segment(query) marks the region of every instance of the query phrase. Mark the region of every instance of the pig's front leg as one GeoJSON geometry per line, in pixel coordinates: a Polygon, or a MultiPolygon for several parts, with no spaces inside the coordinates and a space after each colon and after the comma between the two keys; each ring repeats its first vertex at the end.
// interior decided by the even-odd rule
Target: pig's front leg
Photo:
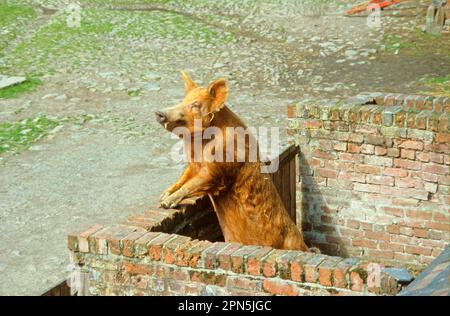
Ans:
{"type": "Polygon", "coordinates": [[[162,193],[160,197],[160,202],[164,201],[165,199],[178,190],[190,179],[193,175],[192,169],[190,165],[188,165],[181,176],[176,183],[171,186],[162,193]]]}
{"type": "Polygon", "coordinates": [[[174,208],[180,204],[184,200],[188,202],[185,204],[190,204],[197,199],[204,196],[211,187],[210,183],[210,179],[197,175],[189,180],[176,191],[168,196],[163,200],[161,202],[161,207],[166,208],[174,208]]]}

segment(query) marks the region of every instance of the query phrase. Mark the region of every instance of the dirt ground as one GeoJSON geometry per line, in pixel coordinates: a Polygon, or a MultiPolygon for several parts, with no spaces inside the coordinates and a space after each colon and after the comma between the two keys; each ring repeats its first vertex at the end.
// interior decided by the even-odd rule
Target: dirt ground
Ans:
{"type": "MultiPolygon", "coordinates": [[[[68,254],[66,247],[66,234],[93,224],[110,224],[154,206],[161,191],[177,178],[184,166],[171,160],[169,152],[176,141],[155,122],[153,111],[174,104],[182,98],[183,92],[179,71],[185,69],[200,83],[205,84],[218,77],[227,77],[230,87],[229,106],[251,126],[286,126],[286,105],[307,98],[316,99],[348,97],[364,91],[415,93],[435,90],[427,81],[450,75],[450,41],[448,35],[432,36],[422,32],[427,1],[411,1],[382,12],[380,28],[369,28],[366,17],[346,17],[343,13],[354,1],[249,1],[228,0],[219,2],[202,0],[168,1],[81,1],[80,27],[68,27],[67,1],[0,1],[0,6],[14,5],[26,9],[29,15],[21,14],[0,25],[0,30],[9,40],[0,41],[0,73],[38,78],[43,82],[35,90],[7,99],[0,99],[0,123],[14,123],[44,115],[57,122],[58,126],[25,149],[13,151],[7,149],[0,155],[0,231],[3,241],[0,246],[0,295],[38,295],[67,276],[68,254]]],[[[283,132],[282,143],[288,141],[283,132]]]]}

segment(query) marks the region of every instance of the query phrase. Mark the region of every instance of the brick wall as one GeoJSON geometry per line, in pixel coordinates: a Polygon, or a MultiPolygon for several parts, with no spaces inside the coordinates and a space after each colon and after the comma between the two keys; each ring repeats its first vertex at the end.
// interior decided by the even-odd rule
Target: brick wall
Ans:
{"type": "Polygon", "coordinates": [[[110,227],[94,226],[82,232],[70,234],[68,240],[72,263],[81,268],[82,278],[88,282],[82,286],[88,295],[362,295],[395,294],[401,290],[403,285],[388,273],[383,272],[382,265],[355,258],[344,258],[294,251],[287,251],[257,246],[246,246],[238,244],[215,241],[221,239],[215,214],[210,208],[191,208],[187,210],[150,210],[141,215],[130,218],[124,223],[110,227]],[[198,240],[205,236],[210,240],[198,240]]]}
{"type": "Polygon", "coordinates": [[[307,242],[316,245],[324,252],[331,255],[352,256],[397,265],[427,265],[449,244],[450,180],[449,172],[450,158],[450,98],[376,93],[366,93],[344,101],[328,100],[317,102],[307,100],[288,107],[289,133],[301,148],[300,177],[297,217],[301,216],[307,242]]]}

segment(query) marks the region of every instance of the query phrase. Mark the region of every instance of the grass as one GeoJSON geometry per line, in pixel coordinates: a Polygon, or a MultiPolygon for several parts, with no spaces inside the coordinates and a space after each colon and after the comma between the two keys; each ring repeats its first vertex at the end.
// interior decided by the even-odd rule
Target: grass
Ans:
{"type": "Polygon", "coordinates": [[[174,13],[157,11],[141,12],[116,11],[97,9],[82,9],[81,14],[81,22],[80,27],[71,27],[67,25],[67,15],[63,13],[55,15],[50,22],[39,29],[28,39],[18,45],[14,51],[5,58],[4,66],[0,67],[0,71],[9,71],[13,69],[19,69],[31,73],[37,73],[53,71],[58,72],[55,68],[70,69],[79,69],[89,65],[97,65],[100,58],[105,63],[113,59],[116,63],[118,56],[127,55],[137,55],[136,60],[144,54],[148,55],[149,47],[154,39],[186,40],[206,44],[216,44],[227,43],[234,38],[232,34],[227,32],[221,32],[192,18],[174,13]],[[124,47],[123,51],[112,52],[112,47],[124,47]],[[130,52],[129,47],[134,47],[130,52]]]}
{"type": "Polygon", "coordinates": [[[450,97],[450,75],[445,75],[447,76],[429,78],[425,79],[424,82],[425,86],[429,87],[433,91],[429,91],[425,92],[425,93],[437,96],[443,96],[450,97]]]}
{"type": "Polygon", "coordinates": [[[1,53],[12,41],[16,39],[19,34],[23,33],[27,24],[36,17],[36,13],[31,6],[13,5],[10,4],[0,3],[0,56],[2,55],[1,53]]]}
{"type": "Polygon", "coordinates": [[[450,42],[445,37],[445,35],[439,34],[436,35],[424,32],[419,29],[417,29],[409,33],[404,33],[408,35],[400,37],[400,36],[391,34],[387,35],[384,40],[387,52],[396,52],[397,50],[403,54],[419,57],[426,55],[435,54],[439,55],[443,54],[444,56],[448,55],[448,51],[450,50],[450,42]]]}
{"type": "Polygon", "coordinates": [[[40,79],[33,77],[28,77],[27,80],[21,83],[11,86],[0,89],[0,99],[8,99],[15,98],[21,94],[27,92],[35,91],[36,90],[38,86],[42,84],[42,82],[40,79]]]}
{"type": "Polygon", "coordinates": [[[10,152],[17,153],[24,149],[29,148],[31,144],[45,135],[60,124],[57,120],[51,119],[44,116],[39,116],[32,119],[31,118],[20,121],[22,122],[12,123],[7,122],[0,124],[0,154],[4,154],[6,152],[10,152]]]}

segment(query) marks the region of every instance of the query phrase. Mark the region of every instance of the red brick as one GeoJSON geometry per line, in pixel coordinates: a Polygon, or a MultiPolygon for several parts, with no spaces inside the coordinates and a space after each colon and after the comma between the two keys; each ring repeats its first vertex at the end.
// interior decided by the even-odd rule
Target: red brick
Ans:
{"type": "Polygon", "coordinates": [[[312,156],[317,158],[328,159],[333,160],[337,158],[337,154],[333,152],[326,152],[319,149],[315,149],[312,154],[312,156]]]}
{"type": "MultiPolygon", "coordinates": [[[[376,146],[375,149],[375,154],[379,156],[386,156],[384,155],[388,154],[388,149],[384,147],[378,146],[376,146]]],[[[390,151],[391,154],[394,154],[392,153],[394,152],[390,151]]]]}
{"type": "Polygon", "coordinates": [[[365,192],[369,192],[376,193],[380,192],[380,187],[379,185],[367,184],[355,183],[354,186],[354,190],[356,191],[365,192]]]}
{"type": "Polygon", "coordinates": [[[377,244],[375,241],[363,238],[354,238],[352,241],[352,245],[356,247],[374,248],[373,249],[377,248],[377,244]]]}
{"type": "Polygon", "coordinates": [[[407,253],[419,255],[423,255],[427,256],[431,255],[432,249],[432,248],[421,247],[419,246],[406,245],[405,248],[405,252],[407,253]]]}
{"type": "Polygon", "coordinates": [[[134,249],[135,256],[140,257],[148,254],[149,250],[149,242],[161,234],[158,232],[147,232],[147,233],[137,239],[134,244],[135,244],[134,249]]]}
{"type": "Polygon", "coordinates": [[[312,257],[315,255],[311,253],[299,252],[297,252],[289,256],[290,263],[289,261],[290,276],[291,280],[298,282],[303,282],[305,277],[305,270],[304,266],[307,261],[312,257]]]}
{"type": "Polygon", "coordinates": [[[157,261],[161,260],[162,256],[161,257],[162,252],[162,248],[165,242],[167,242],[176,237],[174,235],[162,233],[149,242],[149,254],[151,259],[155,261],[157,261]]]}
{"type": "Polygon", "coordinates": [[[134,262],[124,261],[122,264],[122,269],[126,272],[132,274],[151,275],[153,274],[154,270],[152,266],[151,265],[147,265],[135,263],[134,262]]]}
{"type": "Polygon", "coordinates": [[[347,147],[347,151],[350,153],[360,153],[361,151],[361,146],[358,145],[353,143],[349,143],[347,147]]]}
{"type": "Polygon", "coordinates": [[[231,258],[231,254],[238,250],[242,247],[242,245],[233,243],[230,243],[222,250],[218,253],[219,268],[226,270],[231,270],[232,265],[231,258]]]}
{"type": "Polygon", "coordinates": [[[384,259],[393,259],[394,257],[394,252],[392,251],[386,250],[382,250],[384,251],[370,249],[369,252],[369,256],[372,257],[379,259],[381,258],[384,259]]]}
{"type": "Polygon", "coordinates": [[[448,166],[436,164],[427,163],[429,164],[424,164],[423,168],[422,169],[423,172],[428,172],[428,173],[444,175],[448,175],[450,171],[450,167],[448,166]]]}
{"type": "Polygon", "coordinates": [[[347,288],[347,286],[349,286],[347,279],[348,272],[353,266],[348,260],[344,260],[339,262],[336,266],[334,270],[333,277],[333,286],[339,288],[347,288]]]}
{"type": "Polygon", "coordinates": [[[122,246],[122,253],[123,255],[128,257],[132,257],[135,255],[134,251],[135,241],[148,232],[144,229],[140,227],[136,227],[134,231],[129,234],[121,240],[122,246]]]}
{"type": "Polygon", "coordinates": [[[444,162],[444,156],[443,154],[430,152],[429,154],[431,162],[437,163],[439,164],[443,164],[444,162]]]}
{"type": "Polygon", "coordinates": [[[303,127],[305,129],[318,129],[322,126],[322,122],[319,120],[309,120],[304,122],[303,127]]]}
{"type": "Polygon", "coordinates": [[[429,192],[434,194],[435,193],[437,192],[438,186],[436,183],[432,183],[426,182],[424,185],[424,189],[429,192]]]}
{"type": "Polygon", "coordinates": [[[400,226],[396,224],[391,224],[393,225],[388,225],[386,229],[388,233],[393,234],[399,234],[400,232],[400,226]]]}
{"type": "Polygon", "coordinates": [[[388,167],[384,169],[383,174],[390,176],[399,177],[405,177],[408,175],[408,171],[401,168],[388,168],[388,167]]]}
{"type": "Polygon", "coordinates": [[[89,243],[91,252],[94,252],[98,254],[108,254],[108,246],[110,251],[114,250],[116,254],[120,254],[120,240],[121,240],[134,230],[135,227],[131,226],[121,225],[118,225],[106,228],[105,228],[97,232],[89,237],[89,243]]]}
{"type": "Polygon", "coordinates": [[[197,268],[201,262],[201,258],[203,251],[210,247],[212,243],[209,242],[204,240],[201,240],[196,243],[186,251],[189,253],[189,266],[195,268],[197,268]]]}
{"type": "Polygon", "coordinates": [[[417,257],[413,255],[409,254],[399,253],[394,253],[394,259],[398,261],[404,262],[408,262],[413,263],[417,261],[417,257]]]}
{"type": "Polygon", "coordinates": [[[436,141],[440,143],[450,143],[450,133],[437,133],[435,136],[436,141]]]}
{"type": "Polygon", "coordinates": [[[394,184],[394,178],[390,176],[381,176],[367,175],[367,183],[381,185],[389,186],[393,186],[394,184]]]}
{"type": "Polygon", "coordinates": [[[288,105],[287,108],[287,116],[288,118],[292,118],[296,117],[296,106],[294,105],[288,105]]]}
{"type": "Polygon", "coordinates": [[[433,216],[433,218],[435,221],[446,222],[450,222],[450,218],[449,214],[444,214],[435,212],[433,216]]]}
{"type": "Polygon", "coordinates": [[[345,180],[353,182],[365,183],[365,178],[366,178],[365,174],[353,173],[349,173],[343,172],[341,171],[338,177],[338,180],[345,180]]]}
{"type": "Polygon", "coordinates": [[[315,255],[311,257],[310,257],[308,261],[304,264],[305,282],[310,283],[317,283],[318,279],[318,266],[324,261],[326,257],[322,255],[315,255]]]}
{"type": "Polygon", "coordinates": [[[359,292],[362,292],[364,287],[364,281],[363,279],[358,272],[354,271],[351,271],[350,274],[350,286],[351,290],[359,292]]]}
{"type": "Polygon", "coordinates": [[[432,215],[433,214],[429,211],[421,211],[411,210],[407,210],[406,212],[406,216],[410,218],[427,219],[431,219],[432,215]]]}
{"type": "Polygon", "coordinates": [[[324,178],[329,178],[336,179],[338,175],[339,172],[336,170],[328,169],[324,169],[318,168],[320,169],[316,169],[318,175],[324,178]]]}
{"type": "Polygon", "coordinates": [[[260,280],[255,280],[244,278],[241,276],[229,276],[227,279],[227,288],[231,289],[236,288],[241,289],[245,289],[249,290],[253,292],[260,292],[262,289],[262,281],[260,280]]]}
{"type": "Polygon", "coordinates": [[[243,246],[238,250],[230,255],[231,259],[232,267],[232,271],[236,273],[244,273],[245,271],[245,264],[247,260],[248,255],[254,251],[255,251],[256,247],[257,246],[243,246]]]}
{"type": "Polygon", "coordinates": [[[266,277],[273,277],[277,275],[277,259],[283,255],[288,251],[284,250],[280,250],[274,249],[266,256],[262,259],[262,274],[266,277]]]}
{"type": "Polygon", "coordinates": [[[419,177],[424,180],[430,182],[438,182],[439,176],[435,174],[424,172],[419,172],[415,173],[415,176],[419,177]]]}
{"type": "Polygon", "coordinates": [[[399,217],[403,217],[404,215],[404,209],[402,208],[386,207],[381,208],[383,209],[386,214],[388,214],[399,217]]]}
{"type": "Polygon", "coordinates": [[[318,270],[319,279],[319,283],[324,286],[332,286],[333,284],[333,273],[336,266],[339,262],[343,260],[342,258],[336,257],[328,257],[319,265],[318,270]]]}
{"type": "Polygon", "coordinates": [[[413,228],[414,236],[421,238],[427,238],[428,236],[428,231],[424,229],[418,228],[413,228]]]}
{"type": "Polygon", "coordinates": [[[380,232],[376,232],[366,231],[364,235],[369,239],[375,240],[379,240],[388,241],[390,240],[389,234],[380,232]]]}
{"type": "Polygon", "coordinates": [[[365,138],[365,142],[369,144],[376,145],[383,145],[384,143],[384,137],[380,136],[372,135],[367,135],[365,138]]]}
{"type": "Polygon", "coordinates": [[[333,149],[337,151],[343,151],[343,152],[347,151],[347,143],[341,142],[337,142],[339,143],[334,144],[333,149]]]}
{"type": "Polygon", "coordinates": [[[405,149],[401,149],[401,158],[413,160],[415,159],[415,151],[413,150],[405,149]]]}
{"type": "MultiPolygon", "coordinates": [[[[400,156],[400,150],[396,148],[388,148],[387,151],[387,156],[391,157],[395,157],[395,158],[400,156]]],[[[382,152],[381,150],[380,152],[382,152]]]]}
{"type": "Polygon", "coordinates": [[[420,170],[422,166],[422,163],[417,161],[413,161],[406,159],[401,159],[395,158],[394,161],[394,166],[396,167],[413,170],[420,170]]]}
{"type": "Polygon", "coordinates": [[[357,162],[362,162],[363,160],[363,156],[361,155],[345,153],[339,153],[339,159],[340,161],[357,162]]]}
{"type": "Polygon", "coordinates": [[[202,258],[204,263],[204,267],[207,269],[213,269],[217,268],[218,264],[219,264],[218,255],[219,252],[224,249],[228,246],[228,244],[223,242],[216,242],[211,245],[211,246],[204,250],[202,254],[202,258]]]}
{"type": "Polygon", "coordinates": [[[404,246],[403,244],[399,244],[390,242],[382,242],[379,244],[379,248],[382,250],[390,250],[396,252],[403,252],[404,250],[404,246]]]}
{"type": "Polygon", "coordinates": [[[423,142],[421,141],[407,140],[403,142],[398,146],[401,148],[411,149],[418,150],[423,150],[423,142]]]}
{"type": "Polygon", "coordinates": [[[395,181],[395,186],[401,188],[415,188],[422,189],[424,188],[423,183],[423,182],[418,179],[414,179],[409,177],[407,178],[396,178],[395,181]]]}
{"type": "Polygon", "coordinates": [[[408,197],[420,200],[428,200],[428,196],[429,194],[427,191],[413,188],[405,188],[389,187],[381,186],[380,192],[383,194],[388,195],[395,196],[408,197]]]}
{"type": "Polygon", "coordinates": [[[427,228],[448,232],[450,231],[450,224],[448,223],[443,223],[439,222],[427,221],[425,227],[427,228]]]}
{"type": "Polygon", "coordinates": [[[404,226],[400,227],[400,233],[401,235],[410,236],[410,237],[413,236],[413,229],[409,227],[405,227],[404,226]]]}
{"type": "Polygon", "coordinates": [[[360,222],[355,220],[349,219],[347,219],[346,224],[347,222],[347,227],[354,229],[359,229],[360,225],[360,222]]]}
{"type": "Polygon", "coordinates": [[[298,288],[293,285],[277,280],[265,279],[263,282],[263,287],[266,292],[277,295],[290,296],[297,296],[299,293],[298,288]]]}
{"type": "Polygon", "coordinates": [[[162,254],[163,261],[168,264],[175,264],[177,260],[177,250],[179,249],[191,241],[190,237],[176,235],[176,237],[167,242],[163,245],[162,254]]]}
{"type": "Polygon", "coordinates": [[[344,236],[353,238],[357,238],[362,236],[363,235],[362,231],[354,229],[345,228],[341,227],[339,227],[339,231],[343,237],[344,236]]]}
{"type": "Polygon", "coordinates": [[[417,155],[417,159],[423,162],[428,162],[430,159],[430,154],[428,153],[422,152],[418,152],[417,155]]]}
{"type": "Polygon", "coordinates": [[[369,174],[380,174],[381,172],[381,167],[376,166],[372,166],[361,164],[356,164],[355,167],[355,171],[358,172],[369,174]]]}
{"type": "Polygon", "coordinates": [[[78,234],[73,234],[74,236],[77,235],[78,240],[77,241],[78,249],[80,252],[84,252],[86,253],[90,251],[89,246],[89,242],[88,240],[90,236],[99,231],[103,229],[103,226],[97,224],[78,234]]]}
{"type": "Polygon", "coordinates": [[[256,250],[250,254],[248,256],[246,268],[246,271],[251,275],[261,275],[262,262],[262,258],[264,257],[272,251],[272,248],[268,247],[260,247],[258,246],[256,250]]]}

